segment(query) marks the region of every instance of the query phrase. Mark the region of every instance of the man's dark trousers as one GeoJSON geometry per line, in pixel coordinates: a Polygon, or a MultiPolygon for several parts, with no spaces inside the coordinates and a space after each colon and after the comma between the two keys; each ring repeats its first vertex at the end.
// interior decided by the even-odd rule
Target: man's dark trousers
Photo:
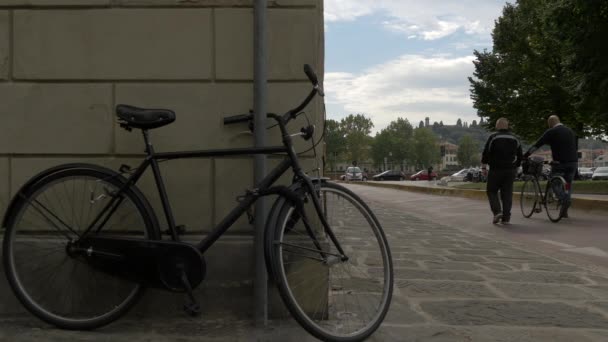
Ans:
{"type": "Polygon", "coordinates": [[[488,173],[487,188],[487,194],[490,204],[491,209],[494,215],[501,214],[503,215],[502,221],[510,221],[512,203],[513,185],[516,172],[515,168],[507,168],[503,169],[495,168],[491,168],[488,173]],[[499,200],[498,191],[500,191],[500,198],[499,200]],[[501,199],[502,201],[502,209],[501,206],[501,199]]]}

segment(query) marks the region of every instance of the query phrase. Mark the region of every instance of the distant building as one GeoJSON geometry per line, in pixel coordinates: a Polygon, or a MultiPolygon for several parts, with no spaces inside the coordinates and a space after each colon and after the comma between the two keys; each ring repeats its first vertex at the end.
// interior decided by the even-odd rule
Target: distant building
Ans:
{"type": "Polygon", "coordinates": [[[440,143],[441,156],[441,160],[439,166],[439,170],[443,170],[458,166],[458,162],[457,157],[458,146],[454,144],[447,142],[440,143]]]}
{"type": "Polygon", "coordinates": [[[598,155],[599,155],[598,150],[588,149],[580,149],[579,152],[581,153],[581,157],[579,159],[579,167],[593,167],[595,157],[596,159],[598,155]]]}

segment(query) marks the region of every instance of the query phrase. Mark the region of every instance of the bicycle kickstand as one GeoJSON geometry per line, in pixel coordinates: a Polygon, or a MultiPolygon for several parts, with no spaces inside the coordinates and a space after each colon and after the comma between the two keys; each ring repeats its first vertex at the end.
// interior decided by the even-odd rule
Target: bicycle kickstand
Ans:
{"type": "Polygon", "coordinates": [[[181,271],[181,280],[182,284],[186,290],[187,294],[187,298],[184,307],[185,312],[191,316],[196,316],[201,313],[201,309],[199,305],[194,297],[191,285],[189,280],[184,269],[182,267],[181,271]]]}

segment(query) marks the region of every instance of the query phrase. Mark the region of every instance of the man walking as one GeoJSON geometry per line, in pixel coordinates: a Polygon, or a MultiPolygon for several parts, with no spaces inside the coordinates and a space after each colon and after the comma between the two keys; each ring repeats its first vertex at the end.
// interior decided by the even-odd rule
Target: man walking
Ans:
{"type": "Polygon", "coordinates": [[[488,139],[485,145],[482,156],[482,172],[487,175],[487,194],[492,212],[494,216],[492,222],[495,224],[501,222],[506,225],[510,224],[513,188],[513,184],[516,174],[517,167],[521,164],[522,156],[522,149],[519,140],[508,130],[508,120],[505,118],[499,118],[496,123],[497,132],[491,135],[488,139]],[[491,166],[488,173],[486,165],[491,166]],[[500,190],[500,200],[498,193],[500,190]]]}
{"type": "Polygon", "coordinates": [[[571,203],[572,183],[577,170],[578,162],[578,139],[573,131],[569,128],[563,125],[557,115],[551,115],[547,122],[549,127],[534,145],[526,153],[524,157],[527,158],[535,151],[542,146],[546,144],[550,145],[552,153],[552,157],[554,164],[552,167],[552,173],[558,173],[563,174],[566,185],[566,191],[565,198],[562,199],[564,202],[561,209],[563,218],[568,218],[568,209],[571,203]]]}

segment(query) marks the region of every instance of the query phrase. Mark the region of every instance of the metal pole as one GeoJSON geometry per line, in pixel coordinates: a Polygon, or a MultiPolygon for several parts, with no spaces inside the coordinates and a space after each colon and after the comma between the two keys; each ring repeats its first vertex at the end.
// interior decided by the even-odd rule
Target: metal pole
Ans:
{"type": "MultiPolygon", "coordinates": [[[[265,124],[267,97],[267,39],[266,28],[267,0],[255,0],[254,7],[254,128],[255,147],[266,146],[266,133],[265,124]]],[[[255,320],[257,326],[265,326],[267,322],[267,306],[268,302],[267,277],[264,256],[264,235],[266,212],[266,201],[262,198],[257,201],[255,209],[255,235],[254,242],[255,264],[254,296],[255,320]]],[[[266,155],[256,155],[254,161],[254,179],[256,184],[261,181],[266,173],[266,155]]]]}

